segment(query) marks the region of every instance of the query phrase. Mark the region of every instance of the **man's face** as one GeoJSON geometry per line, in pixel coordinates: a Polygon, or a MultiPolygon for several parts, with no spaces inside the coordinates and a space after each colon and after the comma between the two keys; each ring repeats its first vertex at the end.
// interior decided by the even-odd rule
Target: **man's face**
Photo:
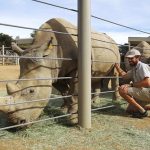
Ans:
{"type": "Polygon", "coordinates": [[[128,58],[128,59],[130,66],[136,66],[139,60],[139,57],[135,56],[133,57],[128,58]]]}

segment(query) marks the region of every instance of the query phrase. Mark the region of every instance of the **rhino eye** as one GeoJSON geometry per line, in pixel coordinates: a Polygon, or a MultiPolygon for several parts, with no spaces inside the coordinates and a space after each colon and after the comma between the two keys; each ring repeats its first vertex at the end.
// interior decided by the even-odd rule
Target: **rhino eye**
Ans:
{"type": "Polygon", "coordinates": [[[30,89],[29,91],[30,93],[34,93],[35,92],[34,89],[30,89]]]}

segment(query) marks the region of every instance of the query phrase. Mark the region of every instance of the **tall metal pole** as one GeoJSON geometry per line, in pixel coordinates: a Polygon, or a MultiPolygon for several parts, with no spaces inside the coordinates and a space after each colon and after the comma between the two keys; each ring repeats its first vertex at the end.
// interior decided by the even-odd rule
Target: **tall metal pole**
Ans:
{"type": "Polygon", "coordinates": [[[91,1],[89,0],[78,0],[78,47],[79,51],[78,60],[78,68],[79,86],[79,92],[78,94],[79,100],[78,104],[79,108],[78,116],[79,122],[79,126],[83,127],[84,128],[91,128],[91,1]]]}

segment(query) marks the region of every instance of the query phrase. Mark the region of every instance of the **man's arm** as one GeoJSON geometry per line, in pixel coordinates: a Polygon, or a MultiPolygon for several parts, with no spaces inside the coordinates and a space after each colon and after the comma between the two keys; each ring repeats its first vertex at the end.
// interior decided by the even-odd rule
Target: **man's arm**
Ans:
{"type": "Polygon", "coordinates": [[[114,63],[116,64],[114,65],[116,69],[119,74],[119,76],[125,76],[127,73],[121,69],[118,63],[114,63]]]}
{"type": "Polygon", "coordinates": [[[133,87],[139,88],[144,87],[148,88],[149,86],[150,88],[150,78],[149,77],[145,77],[144,79],[138,82],[133,83],[133,87]]]}

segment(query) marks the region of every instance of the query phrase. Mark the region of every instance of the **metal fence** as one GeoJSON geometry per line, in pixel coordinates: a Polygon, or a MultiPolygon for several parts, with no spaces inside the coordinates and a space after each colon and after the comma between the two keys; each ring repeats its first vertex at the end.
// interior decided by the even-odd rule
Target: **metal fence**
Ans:
{"type": "MultiPolygon", "coordinates": [[[[93,94],[95,93],[91,93],[89,86],[89,83],[87,87],[86,85],[81,87],[85,89],[83,89],[79,90],[82,91],[79,93],[84,93],[84,95],[81,95],[82,99],[83,100],[78,100],[82,103],[81,104],[79,107],[80,110],[84,109],[86,110],[82,113],[80,113],[79,117],[82,116],[81,119],[81,124],[79,124],[83,127],[90,128],[91,126],[91,117],[90,115],[91,111],[90,107],[91,103],[91,94],[93,94]],[[85,108],[84,106],[86,101],[88,101],[88,105],[85,105],[89,107],[85,108]],[[88,94],[88,98],[87,99],[86,94],[88,94]],[[87,89],[86,90],[86,91],[83,90],[87,89]],[[83,120],[86,119],[88,120],[83,120]]],[[[18,64],[19,57],[14,54],[11,50],[5,50],[7,49],[3,46],[2,45],[1,52],[2,57],[0,57],[2,62],[2,65],[7,64],[5,63],[6,59],[6,58],[10,58],[14,60],[15,58],[15,64],[18,64]]],[[[78,7],[80,8],[78,12],[79,14],[78,18],[80,18],[80,20],[84,20],[85,18],[85,16],[89,17],[90,13],[87,14],[87,10],[88,11],[90,12],[88,8],[91,8],[89,7],[89,3],[90,1],[88,0],[84,3],[80,2],[80,0],[78,2],[80,6],[78,7]]],[[[90,30],[88,29],[87,28],[87,32],[79,33],[79,39],[81,39],[80,43],[81,43],[80,47],[78,48],[86,49],[86,54],[87,52],[87,44],[85,45],[81,45],[84,43],[89,43],[90,38],[91,40],[91,35],[87,36],[87,34],[82,34],[85,33],[89,33],[90,30]],[[85,38],[87,40],[87,42],[84,41],[85,38]],[[88,39],[87,39],[84,37],[88,37],[88,39]]],[[[113,24],[123,27],[140,32],[150,34],[150,33],[146,32],[133,28],[110,21],[99,17],[93,16],[92,17],[96,19],[97,19],[113,24]]],[[[87,73],[84,72],[84,76],[80,71],[81,76],[79,78],[83,79],[87,78],[87,80],[83,82],[80,82],[81,84],[86,82],[90,83],[91,82],[91,78],[88,72],[88,77],[87,75],[86,77],[87,73]]],[[[5,26],[15,27],[20,28],[29,29],[37,31],[39,29],[23,27],[7,24],[0,23],[0,25],[5,26]]],[[[29,123],[19,125],[2,128],[0,130],[2,130],[16,127],[34,123],[40,122],[40,120],[39,121],[27,122],[29,123]]],[[[46,101],[49,99],[40,99],[38,100],[29,101],[32,102],[42,101],[46,101]]],[[[23,104],[21,103],[9,103],[5,105],[16,105],[23,104]]],[[[83,69],[81,68],[78,70],[84,70],[86,68],[87,71],[92,69],[87,69],[87,67],[84,66],[86,65],[83,65],[83,69]]],[[[92,55],[88,55],[88,56],[90,59],[86,60],[88,63],[88,65],[91,60],[91,56],[92,55]]],[[[34,0],[32,1],[39,2],[45,4],[50,5],[49,3],[45,3],[41,1],[34,0]]],[[[53,117],[55,118],[50,118],[42,120],[41,121],[45,121],[51,119],[55,119],[56,117],[53,117]]],[[[84,31],[81,29],[83,28],[83,24],[81,22],[80,31],[84,31]]],[[[72,114],[65,114],[67,115],[62,115],[61,117],[63,117],[71,115],[72,114]]],[[[103,109],[103,108],[97,108],[93,110],[94,112],[94,110],[103,109]]],[[[88,45],[88,49],[90,49],[92,45],[88,45]]],[[[113,91],[106,91],[105,93],[111,92],[115,92],[113,91]]],[[[83,55],[83,59],[85,57],[84,53],[80,54],[83,55]]],[[[90,18],[86,18],[86,21],[91,21],[88,19],[90,18]]],[[[76,12],[78,11],[69,9],[67,9],[76,12]]],[[[42,80],[47,80],[46,78],[42,78],[42,80]]],[[[28,80],[36,80],[34,79],[25,79],[28,80]]],[[[7,81],[0,81],[1,82],[9,82],[7,81]]],[[[110,107],[114,107],[112,104],[111,106],[107,106],[110,107]]],[[[91,23],[85,23],[86,25],[91,23]]],[[[87,65],[87,63],[83,62],[83,63],[87,65]]],[[[64,79],[64,77],[61,77],[61,79],[64,79]]],[[[73,95],[67,95],[70,97],[73,95]]],[[[56,32],[54,31],[49,31],[50,32],[56,32]]],[[[62,34],[66,34],[64,33],[59,33],[62,34]]],[[[107,43],[106,41],[102,41],[102,42],[106,42],[107,43]]],[[[43,31],[43,32],[47,32],[47,31],[43,31]]],[[[100,63],[104,63],[106,62],[102,62],[100,63]]],[[[27,103],[26,101],[23,103],[27,103]]],[[[60,117],[60,116],[57,117],[58,118],[60,117]]],[[[58,7],[61,8],[63,7],[58,7]]],[[[48,79],[51,80],[53,79],[48,79]]],[[[98,93],[99,94],[102,92],[98,93]]],[[[65,97],[60,97],[63,98],[65,97]]],[[[53,4],[52,6],[54,6],[53,4]]],[[[120,45],[119,43],[118,45],[120,45]]],[[[126,44],[125,46],[127,46],[126,44]]],[[[39,59],[41,59],[40,57],[39,59]]],[[[58,57],[57,59],[59,59],[58,57]]],[[[97,61],[96,59],[95,61],[97,61]]],[[[88,66],[90,66],[89,64],[88,66]]],[[[99,78],[98,76],[97,78],[99,78]]],[[[114,78],[116,78],[115,76],[114,78]]],[[[40,80],[39,78],[38,80],[40,80]]],[[[105,108],[107,107],[103,107],[105,108]]]]}
{"type": "Polygon", "coordinates": [[[3,65],[18,65],[19,63],[19,58],[15,57],[15,56],[19,56],[10,48],[12,47],[5,47],[3,44],[1,48],[0,46],[0,55],[3,57],[0,57],[0,64],[3,65]],[[5,56],[12,56],[14,57],[8,58],[9,57],[6,58],[5,56]]]}

